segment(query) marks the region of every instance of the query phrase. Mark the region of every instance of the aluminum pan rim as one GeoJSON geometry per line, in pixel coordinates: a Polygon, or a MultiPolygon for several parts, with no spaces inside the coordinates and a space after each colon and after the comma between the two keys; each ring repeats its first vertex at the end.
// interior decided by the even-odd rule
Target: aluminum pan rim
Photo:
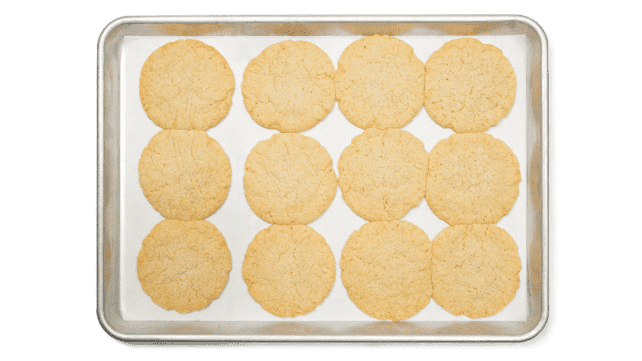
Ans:
{"type": "Polygon", "coordinates": [[[97,80],[97,317],[100,324],[107,334],[118,340],[126,342],[202,342],[206,343],[259,342],[499,342],[523,342],[532,339],[544,329],[549,317],[549,267],[548,263],[549,253],[548,171],[549,167],[548,112],[548,44],[545,32],[533,19],[520,15],[370,15],[366,16],[358,15],[283,15],[221,16],[212,15],[208,16],[129,16],[117,18],[105,27],[98,40],[97,80]],[[334,22],[356,22],[360,23],[379,22],[453,23],[468,22],[490,23],[495,22],[517,22],[529,27],[537,34],[541,45],[541,140],[541,198],[542,288],[542,311],[539,321],[533,329],[523,335],[405,335],[401,336],[381,335],[307,335],[303,336],[271,335],[163,335],[141,334],[133,335],[121,333],[110,325],[105,315],[104,292],[104,239],[102,231],[104,226],[103,218],[104,200],[103,194],[104,186],[103,178],[104,172],[104,135],[102,130],[104,126],[104,60],[105,40],[113,30],[125,24],[164,23],[209,23],[211,22],[240,23],[260,22],[265,23],[334,22]]]}

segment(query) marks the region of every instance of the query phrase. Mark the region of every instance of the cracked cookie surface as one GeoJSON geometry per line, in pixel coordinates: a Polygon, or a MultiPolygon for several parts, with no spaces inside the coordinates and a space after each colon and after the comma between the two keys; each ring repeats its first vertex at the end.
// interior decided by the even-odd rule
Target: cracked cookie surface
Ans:
{"type": "Polygon", "coordinates": [[[510,148],[502,141],[486,133],[458,133],[438,142],[430,152],[428,176],[426,186],[426,201],[435,215],[450,225],[467,224],[487,224],[496,223],[510,212],[518,196],[521,177],[517,158],[510,148]]]}
{"type": "Polygon", "coordinates": [[[371,128],[354,138],[351,143],[342,153],[338,163],[339,171],[338,183],[341,189],[343,198],[351,209],[362,218],[369,221],[398,220],[405,216],[409,210],[417,206],[424,199],[429,156],[420,140],[408,132],[398,129],[388,129],[383,131],[371,128]]]}
{"type": "Polygon", "coordinates": [[[374,128],[382,129],[393,128],[400,128],[408,124],[418,113],[423,105],[424,95],[424,64],[416,56],[411,46],[399,39],[385,35],[376,35],[362,38],[349,45],[340,57],[335,78],[336,96],[341,111],[352,124],[363,129],[374,128]]]}
{"type": "Polygon", "coordinates": [[[334,67],[329,56],[318,47],[310,42],[286,40],[268,47],[249,63],[244,72],[241,88],[246,109],[256,123],[264,127],[286,133],[301,132],[310,129],[326,117],[333,107],[335,102],[334,67]]]}
{"type": "Polygon", "coordinates": [[[243,264],[243,276],[251,296],[264,309],[270,313],[279,317],[293,317],[306,314],[315,309],[328,295],[335,281],[335,259],[329,245],[321,235],[306,225],[294,225],[290,226],[272,225],[258,233],[248,247],[243,264]]]}
{"type": "Polygon", "coordinates": [[[227,114],[230,108],[235,87],[234,75],[225,58],[214,48],[198,40],[188,39],[168,43],[155,50],[146,60],[141,71],[139,85],[139,93],[142,105],[149,118],[157,125],[164,129],[206,130],[218,124],[227,114]]]}
{"type": "Polygon", "coordinates": [[[326,149],[315,139],[297,133],[282,133],[273,135],[270,139],[258,143],[251,151],[245,163],[244,186],[246,199],[252,210],[258,217],[269,223],[286,225],[293,224],[307,224],[321,216],[332,202],[336,194],[337,178],[332,167],[332,160],[326,149]]]}
{"type": "Polygon", "coordinates": [[[190,220],[204,219],[214,213],[222,204],[226,198],[231,184],[231,167],[229,159],[217,141],[202,131],[172,130],[163,130],[153,137],[143,151],[139,163],[139,182],[144,194],[153,207],[165,218],[169,219],[190,220]]]}
{"type": "Polygon", "coordinates": [[[403,320],[415,315],[429,303],[432,294],[431,271],[431,251],[432,245],[426,233],[418,227],[407,221],[368,222],[349,237],[343,249],[340,262],[341,278],[350,298],[360,310],[372,317],[382,320],[390,319],[394,321],[403,320]]]}
{"type": "Polygon", "coordinates": [[[425,65],[425,108],[432,119],[442,127],[452,129],[456,132],[482,132],[498,124],[500,120],[508,115],[514,103],[516,94],[516,78],[514,70],[510,62],[497,47],[489,44],[483,44],[479,40],[470,38],[461,38],[447,42],[430,56],[425,65]]]}
{"type": "Polygon", "coordinates": [[[138,278],[144,291],[151,297],[153,302],[167,310],[175,310],[180,313],[192,312],[206,307],[220,295],[228,280],[228,275],[231,268],[231,255],[224,238],[215,226],[206,221],[191,221],[163,220],[155,226],[144,240],[137,259],[137,268],[138,278]]]}
{"type": "Polygon", "coordinates": [[[518,253],[518,248],[514,240],[505,230],[494,225],[459,225],[443,229],[433,240],[432,274],[433,286],[433,297],[436,303],[453,315],[464,315],[471,318],[487,317],[498,313],[513,299],[520,284],[519,273],[521,269],[521,263],[518,253]]]}

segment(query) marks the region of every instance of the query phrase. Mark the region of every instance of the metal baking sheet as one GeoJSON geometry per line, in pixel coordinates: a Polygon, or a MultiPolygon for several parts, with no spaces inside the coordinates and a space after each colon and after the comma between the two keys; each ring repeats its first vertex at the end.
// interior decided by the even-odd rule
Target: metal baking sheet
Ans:
{"type": "MultiPolygon", "coordinates": [[[[98,77],[98,178],[98,318],[108,334],[125,341],[428,341],[519,341],[531,338],[543,328],[547,317],[547,180],[546,39],[539,26],[527,18],[516,16],[473,16],[439,17],[434,16],[378,17],[185,17],[121,18],[108,25],[99,40],[98,77]],[[498,314],[479,320],[450,315],[432,300],[426,308],[407,321],[394,323],[375,320],[358,310],[349,299],[340,279],[338,264],[335,285],[326,300],[311,313],[291,319],[281,319],[266,312],[249,296],[241,275],[241,266],[246,248],[258,231],[269,226],[253,214],[245,200],[242,186],[243,166],[248,153],[254,145],[276,133],[255,124],[244,109],[240,87],[245,66],[267,46],[287,39],[311,41],[325,51],[336,64],[345,47],[362,36],[376,34],[393,35],[409,43],[423,62],[446,41],[462,36],[471,36],[499,47],[513,64],[518,81],[517,98],[509,116],[487,132],[507,143],[519,158],[522,177],[519,197],[511,213],[497,224],[510,233],[517,242],[522,263],[521,284],[514,300],[498,314]],[[152,51],[166,43],[182,38],[195,38],[213,46],[225,56],[235,75],[236,87],[230,112],[224,121],[207,132],[223,146],[232,163],[232,185],[226,203],[209,219],[225,236],[232,255],[232,269],[228,283],[221,296],[205,309],[187,314],[166,311],[155,305],[140,287],[136,274],[136,258],[144,237],[162,218],[145,199],[138,184],[137,164],[142,150],[154,134],[161,130],[148,119],[138,99],[138,77],[143,63],[152,51]]],[[[325,214],[309,225],[328,240],[338,263],[344,243],[351,233],[365,223],[347,207],[338,190],[336,198],[325,214]]],[[[340,153],[361,130],[350,124],[341,113],[336,105],[325,121],[303,134],[313,137],[328,149],[338,175],[337,163],[340,153]]],[[[438,142],[454,132],[437,126],[423,109],[405,129],[421,139],[428,151],[438,142]]],[[[433,214],[423,201],[404,218],[424,229],[432,240],[446,225],[433,214]]]]}

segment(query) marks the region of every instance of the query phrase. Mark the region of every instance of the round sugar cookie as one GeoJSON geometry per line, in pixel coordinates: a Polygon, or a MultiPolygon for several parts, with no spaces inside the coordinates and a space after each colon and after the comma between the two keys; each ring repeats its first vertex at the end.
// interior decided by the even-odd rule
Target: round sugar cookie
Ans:
{"type": "Polygon", "coordinates": [[[282,133],[273,135],[270,139],[258,143],[251,151],[247,158],[245,165],[244,186],[246,199],[252,210],[258,217],[269,223],[286,225],[310,223],[323,214],[335,197],[337,185],[337,178],[332,167],[332,160],[326,149],[315,139],[296,133],[282,133]]]}
{"type": "Polygon", "coordinates": [[[403,320],[415,315],[429,303],[432,294],[431,271],[431,242],[423,230],[408,221],[382,221],[367,223],[349,237],[343,249],[340,262],[342,282],[350,298],[360,310],[372,317],[382,320],[390,319],[394,321],[403,320]]]}
{"type": "Polygon", "coordinates": [[[458,133],[438,142],[431,151],[426,189],[426,201],[435,215],[450,225],[467,224],[493,224],[509,213],[518,196],[521,177],[518,160],[513,152],[504,142],[485,133],[458,133]]]}
{"type": "Polygon", "coordinates": [[[436,303],[453,315],[464,315],[471,318],[487,317],[498,313],[513,299],[520,284],[519,273],[521,269],[521,263],[518,253],[518,248],[514,240],[505,230],[494,225],[475,225],[461,225],[445,228],[433,240],[432,272],[433,296],[436,303]]]}
{"type": "Polygon", "coordinates": [[[167,310],[175,310],[180,313],[187,313],[205,308],[220,295],[227,282],[231,264],[231,255],[224,238],[217,228],[207,221],[189,221],[163,220],[155,226],[144,240],[137,259],[137,268],[138,278],[144,291],[151,297],[153,302],[167,310]]]}
{"type": "Polygon", "coordinates": [[[243,263],[243,269],[242,274],[252,298],[270,313],[279,317],[293,317],[306,314],[315,309],[328,295],[335,281],[335,259],[329,246],[322,236],[306,225],[273,225],[260,231],[249,245],[243,263]]]}
{"type": "Polygon", "coordinates": [[[234,75],[225,58],[214,48],[198,40],[188,39],[168,43],[155,50],[146,60],[140,73],[139,90],[142,105],[149,118],[157,125],[164,129],[206,130],[218,124],[227,114],[230,108],[235,87],[234,75]]]}
{"type": "Polygon", "coordinates": [[[326,117],[333,107],[335,102],[334,67],[329,56],[318,47],[310,42],[287,40],[265,48],[256,58],[252,59],[244,71],[241,89],[246,109],[256,123],[266,128],[275,129],[284,133],[295,133],[310,129],[326,117]]]}
{"type": "Polygon", "coordinates": [[[343,150],[338,164],[339,170],[338,182],[341,189],[343,198],[351,209],[358,215],[368,221],[398,220],[405,216],[409,210],[417,206],[424,199],[429,156],[424,147],[423,143],[409,132],[398,129],[379,130],[371,128],[354,138],[349,146],[343,150]]]}
{"type": "Polygon", "coordinates": [[[349,45],[340,57],[335,78],[336,96],[341,111],[352,124],[363,129],[374,128],[382,129],[393,128],[400,128],[408,124],[418,113],[423,105],[424,93],[424,65],[415,55],[411,46],[399,39],[385,35],[376,35],[362,38],[349,45]]]}
{"type": "Polygon", "coordinates": [[[217,141],[202,131],[174,130],[163,130],[153,137],[143,151],[139,163],[139,182],[144,194],[153,207],[165,218],[169,219],[190,220],[204,219],[214,213],[222,204],[226,198],[230,187],[231,179],[231,168],[229,159],[217,141]]]}
{"type": "Polygon", "coordinates": [[[482,132],[498,124],[500,120],[508,115],[514,103],[516,94],[516,78],[514,70],[510,62],[497,47],[489,44],[483,44],[479,40],[470,38],[461,38],[447,42],[430,56],[425,65],[425,108],[432,119],[441,126],[461,133],[482,132]]]}

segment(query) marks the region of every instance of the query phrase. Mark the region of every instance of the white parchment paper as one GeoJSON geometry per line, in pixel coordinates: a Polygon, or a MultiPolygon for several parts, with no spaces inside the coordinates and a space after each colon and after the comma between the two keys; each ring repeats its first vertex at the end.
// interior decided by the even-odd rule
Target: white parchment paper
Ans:
{"type": "MultiPolygon", "coordinates": [[[[204,309],[187,314],[167,311],[158,306],[144,293],[137,278],[136,261],[144,238],[163,218],[144,197],[138,181],[138,164],[142,151],[152,137],[161,130],[146,115],[140,103],[139,92],[140,71],[146,59],[156,48],[182,37],[128,37],[124,40],[121,63],[121,262],[120,300],[122,316],[126,321],[171,321],[277,321],[281,319],[263,310],[250,296],[242,276],[242,264],[247,247],[259,231],[269,226],[252,212],[245,199],[243,185],[244,163],[252,147],[260,141],[270,138],[276,131],[263,128],[254,122],[245,109],[240,89],[244,70],[248,63],[269,45],[288,39],[309,41],[323,49],[331,58],[335,67],[343,50],[360,36],[283,37],[279,36],[237,36],[193,37],[215,47],[226,59],[234,72],[236,88],[230,112],[222,122],[206,132],[221,144],[230,159],[232,170],[232,183],[227,199],[219,210],[207,219],[217,227],[226,239],[232,258],[232,268],[227,285],[220,296],[204,309]]],[[[517,93],[515,103],[509,115],[487,133],[504,141],[518,157],[522,177],[518,198],[511,212],[497,224],[512,235],[518,245],[522,266],[520,287],[511,303],[499,313],[481,321],[525,321],[527,316],[526,272],[527,198],[526,187],[527,145],[526,141],[527,107],[527,46],[525,35],[512,36],[481,36],[475,38],[501,48],[513,66],[517,77],[517,93]]],[[[339,187],[334,201],[324,214],[309,225],[323,236],[331,247],[337,263],[336,281],[328,297],[312,312],[293,319],[297,321],[377,321],[359,310],[350,300],[341,282],[339,263],[342,249],[349,236],[366,222],[351,211],[344,201],[339,187]]],[[[362,131],[346,120],[336,105],[325,120],[303,134],[319,141],[329,152],[338,176],[338,160],[343,149],[362,131]]],[[[432,121],[424,108],[404,129],[420,139],[428,152],[440,140],[453,134],[452,130],[442,128],[432,121]]],[[[431,240],[448,225],[436,217],[424,201],[403,218],[422,228],[431,240]]],[[[429,56],[446,42],[455,38],[448,36],[398,36],[412,46],[418,58],[425,63],[429,56]]],[[[452,316],[431,299],[429,305],[407,321],[470,321],[466,316],[452,316]]]]}

